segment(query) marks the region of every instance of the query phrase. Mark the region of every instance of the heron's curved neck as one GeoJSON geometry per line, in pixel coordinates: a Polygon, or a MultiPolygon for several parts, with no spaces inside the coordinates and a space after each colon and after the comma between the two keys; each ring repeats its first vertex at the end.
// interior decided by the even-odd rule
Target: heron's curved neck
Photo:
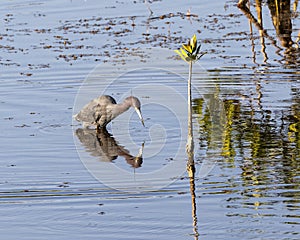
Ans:
{"type": "Polygon", "coordinates": [[[130,102],[126,101],[123,102],[115,105],[114,114],[116,116],[117,116],[128,110],[131,106],[130,102]]]}

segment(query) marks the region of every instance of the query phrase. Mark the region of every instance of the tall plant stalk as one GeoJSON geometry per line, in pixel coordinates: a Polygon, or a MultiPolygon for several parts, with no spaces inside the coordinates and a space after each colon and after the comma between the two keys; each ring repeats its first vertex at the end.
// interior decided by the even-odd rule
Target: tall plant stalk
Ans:
{"type": "Polygon", "coordinates": [[[193,133],[192,115],[192,91],[191,87],[192,75],[192,62],[193,61],[189,62],[189,69],[188,86],[188,136],[186,148],[187,153],[189,153],[193,152],[194,148],[193,133]]]}
{"type": "Polygon", "coordinates": [[[185,61],[189,64],[188,88],[188,132],[186,148],[187,156],[188,156],[187,169],[190,181],[190,188],[192,203],[193,231],[194,229],[195,240],[197,240],[199,235],[198,232],[197,222],[196,207],[195,181],[195,174],[194,151],[193,129],[192,118],[192,83],[191,85],[192,79],[192,68],[193,62],[197,61],[197,60],[206,53],[200,53],[200,46],[201,45],[197,46],[197,39],[195,35],[194,35],[187,44],[182,44],[182,47],[178,50],[174,51],[185,61]]]}
{"type": "Polygon", "coordinates": [[[196,35],[192,35],[194,36],[191,38],[187,44],[182,44],[182,46],[179,50],[175,50],[176,53],[185,61],[189,64],[189,68],[188,87],[188,133],[186,149],[187,153],[193,153],[194,147],[193,136],[192,115],[192,91],[191,87],[192,75],[192,63],[200,59],[205,53],[200,53],[200,49],[201,45],[198,45],[196,35]]]}

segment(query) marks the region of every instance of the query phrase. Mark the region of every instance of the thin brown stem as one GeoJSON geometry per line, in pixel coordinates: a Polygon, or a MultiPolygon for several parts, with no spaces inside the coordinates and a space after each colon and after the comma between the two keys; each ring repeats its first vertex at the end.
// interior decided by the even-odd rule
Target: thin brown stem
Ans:
{"type": "Polygon", "coordinates": [[[189,70],[188,87],[188,135],[187,148],[187,152],[193,152],[194,147],[193,136],[192,116],[192,92],[191,88],[192,72],[192,62],[189,62],[189,70]]]}

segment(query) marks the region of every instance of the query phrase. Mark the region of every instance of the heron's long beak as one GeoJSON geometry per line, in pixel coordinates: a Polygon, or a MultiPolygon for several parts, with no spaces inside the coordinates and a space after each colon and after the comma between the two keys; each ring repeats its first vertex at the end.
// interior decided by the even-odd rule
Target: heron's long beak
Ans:
{"type": "Polygon", "coordinates": [[[145,127],[144,122],[142,115],[142,114],[139,108],[135,108],[135,110],[137,113],[140,119],[143,126],[145,127]]]}

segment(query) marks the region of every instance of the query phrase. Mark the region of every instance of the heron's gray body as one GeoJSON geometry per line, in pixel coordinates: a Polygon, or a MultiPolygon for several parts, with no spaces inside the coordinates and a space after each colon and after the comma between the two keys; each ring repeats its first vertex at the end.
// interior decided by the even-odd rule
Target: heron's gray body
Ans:
{"type": "Polygon", "coordinates": [[[135,97],[131,96],[126,98],[123,103],[117,104],[114,98],[107,95],[103,95],[94,99],[87,104],[82,109],[75,117],[76,121],[82,122],[84,127],[95,126],[98,128],[105,128],[108,123],[119,115],[126,111],[131,107],[134,107],[138,114],[143,124],[143,121],[140,110],[140,101],[135,97]]]}

